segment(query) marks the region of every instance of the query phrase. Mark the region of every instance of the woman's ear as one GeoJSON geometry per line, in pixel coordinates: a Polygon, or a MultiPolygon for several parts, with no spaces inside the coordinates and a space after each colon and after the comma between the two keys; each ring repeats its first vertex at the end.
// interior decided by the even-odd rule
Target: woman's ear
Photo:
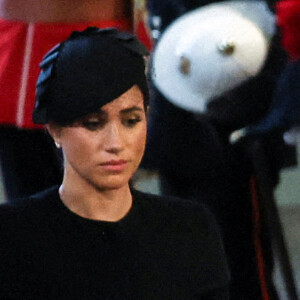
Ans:
{"type": "Polygon", "coordinates": [[[147,119],[149,117],[150,111],[150,106],[148,105],[147,104],[145,112],[147,119]]]}
{"type": "Polygon", "coordinates": [[[51,122],[47,124],[46,123],[46,128],[49,134],[52,138],[53,139],[55,144],[57,148],[61,148],[61,133],[62,127],[56,124],[56,123],[51,122]]]}

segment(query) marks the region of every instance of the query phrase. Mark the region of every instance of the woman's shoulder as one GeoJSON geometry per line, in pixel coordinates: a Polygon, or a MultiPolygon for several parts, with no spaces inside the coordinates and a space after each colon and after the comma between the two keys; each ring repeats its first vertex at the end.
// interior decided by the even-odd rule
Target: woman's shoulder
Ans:
{"type": "Polygon", "coordinates": [[[206,281],[208,286],[218,286],[226,285],[229,279],[229,274],[222,240],[218,224],[212,212],[202,203],[176,197],[155,195],[136,191],[133,194],[136,198],[143,209],[139,209],[143,212],[142,219],[144,224],[151,228],[149,236],[154,232],[156,241],[161,237],[161,245],[165,248],[176,249],[177,253],[183,253],[185,263],[191,264],[195,264],[195,268],[199,267],[200,274],[206,267],[210,270],[213,268],[212,276],[213,282],[206,281]]]}
{"type": "Polygon", "coordinates": [[[18,226],[18,224],[24,224],[23,222],[27,219],[36,218],[40,218],[44,216],[52,205],[53,200],[55,199],[58,194],[58,187],[56,186],[43,191],[27,197],[14,199],[12,202],[6,203],[0,205],[0,230],[5,226],[18,226]]]}
{"type": "Polygon", "coordinates": [[[165,195],[153,194],[148,192],[144,192],[139,190],[133,190],[132,192],[134,197],[135,197],[140,201],[147,203],[154,207],[160,208],[171,209],[182,209],[190,211],[191,210],[199,210],[204,212],[202,213],[207,213],[210,211],[209,210],[205,204],[200,202],[174,196],[170,195],[165,195]]]}
{"type": "Polygon", "coordinates": [[[184,221],[189,223],[210,224],[213,226],[216,226],[216,222],[214,216],[207,206],[203,203],[199,202],[172,196],[168,196],[145,193],[140,191],[134,190],[133,195],[138,201],[140,205],[144,207],[148,215],[155,215],[156,221],[160,216],[165,219],[171,220],[184,224],[183,220],[184,221]]]}

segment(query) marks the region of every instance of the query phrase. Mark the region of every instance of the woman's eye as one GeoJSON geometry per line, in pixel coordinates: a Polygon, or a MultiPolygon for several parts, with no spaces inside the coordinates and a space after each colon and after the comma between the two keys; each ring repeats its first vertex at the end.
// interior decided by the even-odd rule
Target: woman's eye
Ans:
{"type": "Polygon", "coordinates": [[[86,121],[82,122],[83,127],[87,128],[89,130],[93,131],[99,129],[103,126],[103,122],[99,121],[86,121]]]}
{"type": "Polygon", "coordinates": [[[126,126],[131,127],[135,126],[135,125],[141,121],[141,118],[128,118],[130,119],[126,119],[124,122],[126,126]]]}

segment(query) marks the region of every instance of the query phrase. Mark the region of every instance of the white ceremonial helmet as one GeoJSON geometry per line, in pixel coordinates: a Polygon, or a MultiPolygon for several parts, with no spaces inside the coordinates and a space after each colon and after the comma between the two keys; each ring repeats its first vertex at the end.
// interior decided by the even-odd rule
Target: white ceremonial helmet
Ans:
{"type": "Polygon", "coordinates": [[[173,104],[185,110],[199,113],[205,112],[207,103],[211,100],[222,95],[228,91],[236,87],[248,79],[257,75],[262,68],[266,60],[270,41],[275,31],[275,17],[270,11],[265,1],[257,1],[227,1],[206,5],[185,14],[169,25],[160,38],[153,53],[151,74],[155,85],[162,94],[173,104]]]}

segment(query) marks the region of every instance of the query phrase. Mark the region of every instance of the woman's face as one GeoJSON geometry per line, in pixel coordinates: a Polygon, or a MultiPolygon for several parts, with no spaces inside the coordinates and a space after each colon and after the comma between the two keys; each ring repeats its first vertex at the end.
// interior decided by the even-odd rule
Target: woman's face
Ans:
{"type": "Polygon", "coordinates": [[[76,184],[81,183],[91,185],[99,190],[116,189],[120,188],[128,184],[129,180],[138,167],[144,153],[146,138],[146,117],[143,96],[140,90],[137,86],[133,87],[116,99],[103,106],[99,112],[87,115],[70,126],[66,127],[60,127],[56,125],[48,127],[55,141],[60,144],[63,150],[65,166],[65,176],[69,176],[76,184]]]}

